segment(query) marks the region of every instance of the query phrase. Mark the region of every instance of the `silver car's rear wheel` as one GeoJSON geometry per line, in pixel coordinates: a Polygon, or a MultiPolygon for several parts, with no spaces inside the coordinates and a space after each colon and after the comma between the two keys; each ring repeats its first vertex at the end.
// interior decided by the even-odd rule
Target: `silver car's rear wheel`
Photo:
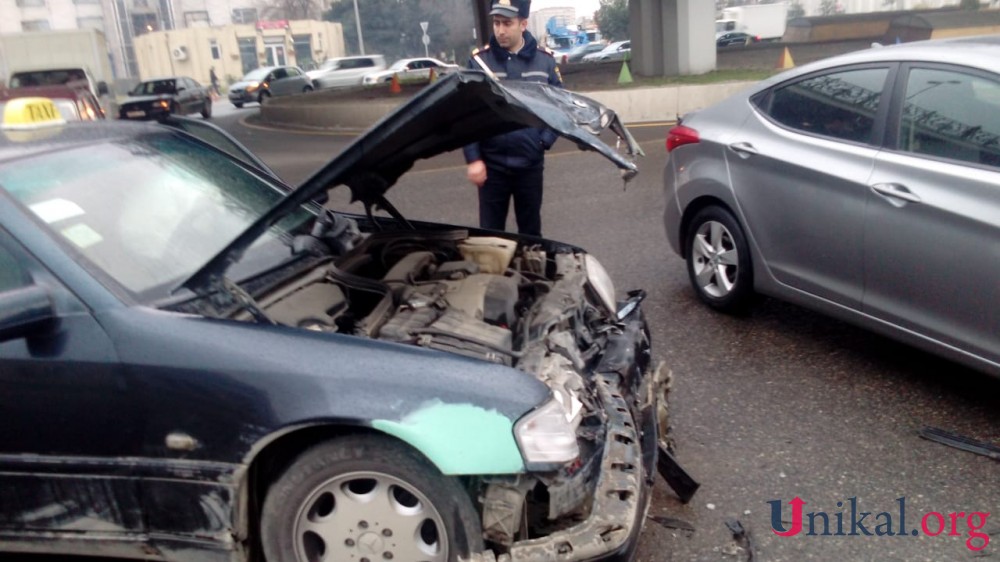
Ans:
{"type": "Polygon", "coordinates": [[[340,438],[317,445],[298,456],[267,491],[260,518],[261,542],[267,562],[376,561],[452,562],[482,550],[482,525],[467,493],[456,479],[444,476],[412,449],[394,440],[367,435],[340,438]]]}
{"type": "Polygon", "coordinates": [[[743,231],[730,213],[721,207],[711,206],[698,211],[690,223],[686,239],[689,245],[687,260],[689,276],[693,287],[701,300],[714,308],[729,312],[742,311],[750,302],[752,295],[752,273],[749,251],[743,231]]]}

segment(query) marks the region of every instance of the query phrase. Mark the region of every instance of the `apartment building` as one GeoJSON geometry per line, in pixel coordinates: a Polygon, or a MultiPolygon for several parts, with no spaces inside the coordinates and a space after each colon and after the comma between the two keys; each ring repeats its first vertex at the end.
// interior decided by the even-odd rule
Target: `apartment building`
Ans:
{"type": "MultiPolygon", "coordinates": [[[[285,17],[276,9],[268,9],[268,2],[259,0],[0,0],[0,34],[16,33],[47,30],[65,30],[91,28],[101,30],[107,38],[110,59],[116,78],[139,77],[139,69],[135,45],[137,38],[150,33],[207,27],[242,26],[257,26],[259,22],[291,19],[285,17]]],[[[329,7],[329,0],[318,0],[308,19],[320,19],[321,13],[329,7]]],[[[314,38],[317,45],[325,45],[326,39],[314,38]]],[[[304,41],[300,36],[298,50],[302,53],[304,41]]],[[[294,42],[289,47],[293,52],[296,48],[294,42]]]]}

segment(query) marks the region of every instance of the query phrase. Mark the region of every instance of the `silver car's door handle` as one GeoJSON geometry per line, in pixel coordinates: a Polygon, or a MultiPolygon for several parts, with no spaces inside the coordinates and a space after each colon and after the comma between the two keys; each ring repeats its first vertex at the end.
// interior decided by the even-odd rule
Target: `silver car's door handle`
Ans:
{"type": "Polygon", "coordinates": [[[919,203],[922,201],[919,196],[911,192],[903,185],[895,183],[882,183],[872,185],[871,188],[874,192],[887,197],[898,199],[914,203],[919,203]]]}
{"type": "Polygon", "coordinates": [[[743,158],[748,158],[751,156],[759,154],[758,150],[749,142],[737,142],[729,145],[729,148],[743,158]]]}

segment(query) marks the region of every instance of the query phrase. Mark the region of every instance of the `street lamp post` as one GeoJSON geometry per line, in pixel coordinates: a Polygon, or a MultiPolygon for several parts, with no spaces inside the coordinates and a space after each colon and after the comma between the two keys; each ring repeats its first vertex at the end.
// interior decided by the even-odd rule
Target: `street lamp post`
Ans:
{"type": "Polygon", "coordinates": [[[365,54],[361,24],[359,9],[358,4],[358,0],[354,0],[354,9],[356,21],[356,25],[358,36],[358,41],[360,54],[363,55],[365,54]]]}

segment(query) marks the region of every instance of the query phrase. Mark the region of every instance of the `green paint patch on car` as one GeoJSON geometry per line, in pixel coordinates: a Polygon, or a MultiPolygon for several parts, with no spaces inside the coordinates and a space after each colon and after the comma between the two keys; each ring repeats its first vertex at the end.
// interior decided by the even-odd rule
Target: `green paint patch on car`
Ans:
{"type": "Polygon", "coordinates": [[[445,475],[502,474],[520,473],[525,471],[523,460],[514,438],[513,427],[514,422],[495,410],[489,410],[469,404],[451,404],[432,400],[399,421],[375,420],[371,424],[377,429],[402,440],[419,450],[445,475]]]}

